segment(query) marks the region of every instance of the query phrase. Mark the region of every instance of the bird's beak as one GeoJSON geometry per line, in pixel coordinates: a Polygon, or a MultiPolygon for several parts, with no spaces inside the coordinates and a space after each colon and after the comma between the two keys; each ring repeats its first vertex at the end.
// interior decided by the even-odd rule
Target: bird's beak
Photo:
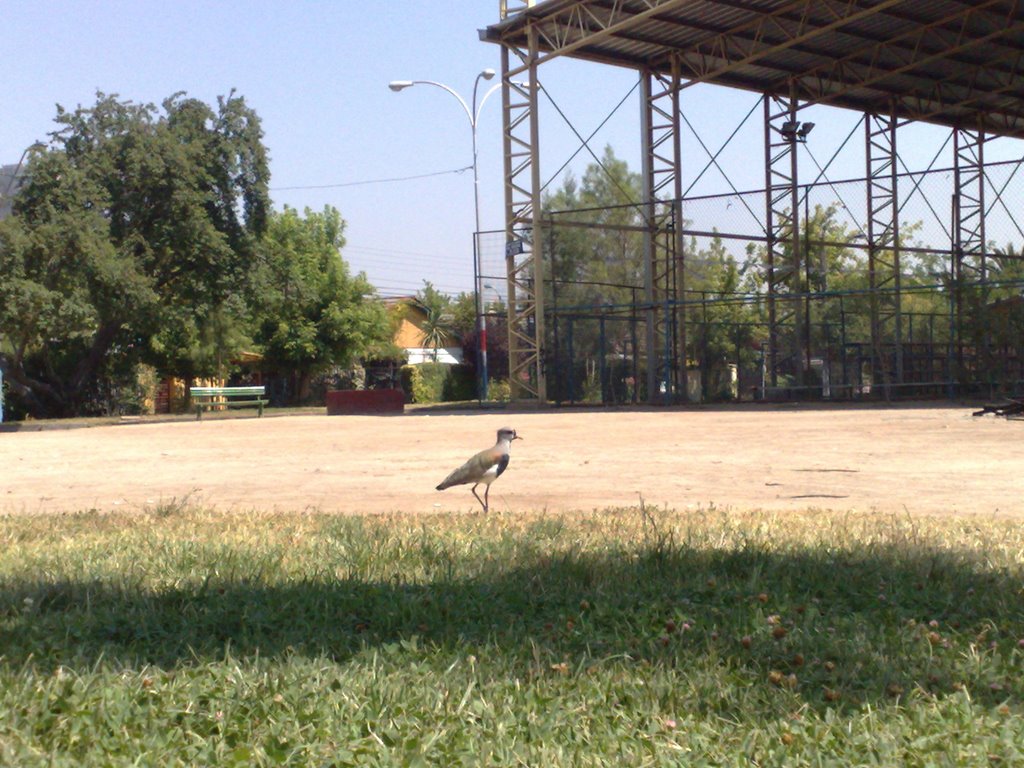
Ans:
{"type": "Polygon", "coordinates": [[[517,434],[513,437],[513,440],[519,439],[520,440],[525,439],[517,434]]]}

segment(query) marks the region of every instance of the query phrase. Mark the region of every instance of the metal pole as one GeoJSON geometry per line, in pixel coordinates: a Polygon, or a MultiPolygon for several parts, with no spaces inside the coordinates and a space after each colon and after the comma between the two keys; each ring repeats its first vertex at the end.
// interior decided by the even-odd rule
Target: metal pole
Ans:
{"type": "Polygon", "coordinates": [[[429,80],[393,81],[389,84],[390,89],[397,92],[417,84],[430,85],[440,88],[453,96],[460,103],[470,123],[472,144],[472,160],[475,225],[473,236],[473,277],[478,336],[477,359],[479,377],[478,390],[478,397],[481,402],[488,398],[487,346],[486,319],[481,293],[482,274],[479,247],[480,220],[478,162],[477,126],[480,113],[488,97],[501,87],[501,83],[495,84],[477,104],[478,87],[481,79],[489,80],[495,76],[495,70],[488,68],[477,74],[474,84],[471,106],[452,88],[442,83],[429,80]]]}
{"type": "Polygon", "coordinates": [[[476,308],[478,323],[478,340],[477,349],[479,380],[478,399],[482,402],[488,400],[487,337],[485,306],[482,295],[481,284],[483,279],[479,245],[480,226],[477,131],[477,89],[483,73],[479,73],[474,83],[471,124],[472,130],[474,197],[475,226],[473,247],[474,269],[474,291],[476,295],[476,308]]]}

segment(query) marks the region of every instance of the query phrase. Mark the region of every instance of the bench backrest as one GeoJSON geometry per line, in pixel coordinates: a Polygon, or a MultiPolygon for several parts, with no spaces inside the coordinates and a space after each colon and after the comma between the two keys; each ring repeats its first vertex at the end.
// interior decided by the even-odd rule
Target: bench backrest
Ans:
{"type": "Polygon", "coordinates": [[[193,397],[198,396],[227,396],[232,395],[249,396],[264,395],[265,391],[265,386],[243,386],[241,387],[191,387],[190,392],[193,397]]]}

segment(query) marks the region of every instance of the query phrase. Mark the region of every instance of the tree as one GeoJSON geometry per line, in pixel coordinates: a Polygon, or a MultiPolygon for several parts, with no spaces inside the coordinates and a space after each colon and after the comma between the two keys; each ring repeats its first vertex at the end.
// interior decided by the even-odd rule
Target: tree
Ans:
{"type": "Polygon", "coordinates": [[[424,311],[426,316],[422,326],[422,330],[424,334],[424,344],[433,350],[433,358],[436,363],[438,356],[438,349],[446,344],[455,334],[454,317],[451,311],[452,302],[450,297],[437,291],[430,281],[424,281],[424,287],[416,295],[417,304],[424,311]]]}
{"type": "Polygon", "coordinates": [[[327,205],[320,213],[306,208],[303,215],[286,206],[282,212],[270,214],[266,236],[259,248],[260,262],[250,299],[256,326],[255,341],[262,349],[266,368],[289,372],[296,378],[295,397],[304,391],[311,376],[333,367],[350,366],[357,358],[380,351],[390,339],[390,325],[385,307],[374,297],[374,290],[363,273],[352,275],[340,252],[345,243],[344,234],[345,223],[337,209],[327,205]]]}
{"type": "Polygon", "coordinates": [[[50,150],[31,160],[11,217],[0,224],[0,366],[19,405],[35,416],[60,416],[99,410],[104,388],[114,380],[129,380],[138,361],[196,370],[217,356],[201,353],[201,339],[229,338],[224,331],[240,302],[233,298],[244,285],[256,243],[266,226],[269,174],[258,115],[233,93],[218,100],[217,109],[178,93],[164,101],[161,110],[99,93],[95,106],[68,111],[59,106],[50,150]]]}
{"type": "Polygon", "coordinates": [[[753,288],[750,278],[721,238],[715,234],[706,248],[698,249],[694,238],[687,250],[687,277],[688,295],[692,300],[687,312],[688,327],[692,329],[688,341],[692,349],[692,358],[698,362],[702,377],[702,388],[706,398],[722,394],[712,391],[713,375],[723,376],[729,363],[735,364],[739,370],[755,362],[752,346],[757,336],[756,328],[758,320],[753,304],[742,295],[753,288]]]}
{"type": "Polygon", "coordinates": [[[469,292],[462,292],[450,301],[450,311],[452,318],[452,330],[455,335],[465,339],[477,329],[476,299],[474,294],[469,292]]]}
{"type": "Polygon", "coordinates": [[[559,373],[549,379],[556,399],[600,398],[608,384],[621,384],[632,371],[634,322],[624,309],[643,300],[643,238],[636,228],[643,223],[641,178],[607,146],[600,160],[588,166],[579,182],[569,175],[560,188],[545,196],[542,205],[553,221],[544,246],[548,255],[545,305],[555,313],[555,321],[548,324],[546,348],[558,357],[547,363],[559,373]],[[560,365],[572,339],[572,370],[560,365]],[[567,391],[570,380],[576,391],[567,391]]]}

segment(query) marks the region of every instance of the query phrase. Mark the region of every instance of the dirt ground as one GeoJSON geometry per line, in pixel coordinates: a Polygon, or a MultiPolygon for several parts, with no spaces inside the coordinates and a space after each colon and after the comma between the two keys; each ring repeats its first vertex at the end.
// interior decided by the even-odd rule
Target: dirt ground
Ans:
{"type": "Polygon", "coordinates": [[[437,413],[420,412],[397,416],[298,416],[122,424],[88,428],[0,433],[0,512],[13,513],[140,509],[183,499],[220,509],[315,510],[346,513],[470,511],[477,507],[467,485],[438,492],[433,487],[473,453],[493,444],[495,429],[508,424],[526,438],[514,443],[510,469],[492,486],[491,511],[592,509],[637,504],[641,495],[647,503],[680,509],[713,503],[734,508],[876,510],[918,513],[975,513],[1024,514],[1024,422],[993,417],[973,418],[969,407],[748,407],[722,408],[437,413]]]}

